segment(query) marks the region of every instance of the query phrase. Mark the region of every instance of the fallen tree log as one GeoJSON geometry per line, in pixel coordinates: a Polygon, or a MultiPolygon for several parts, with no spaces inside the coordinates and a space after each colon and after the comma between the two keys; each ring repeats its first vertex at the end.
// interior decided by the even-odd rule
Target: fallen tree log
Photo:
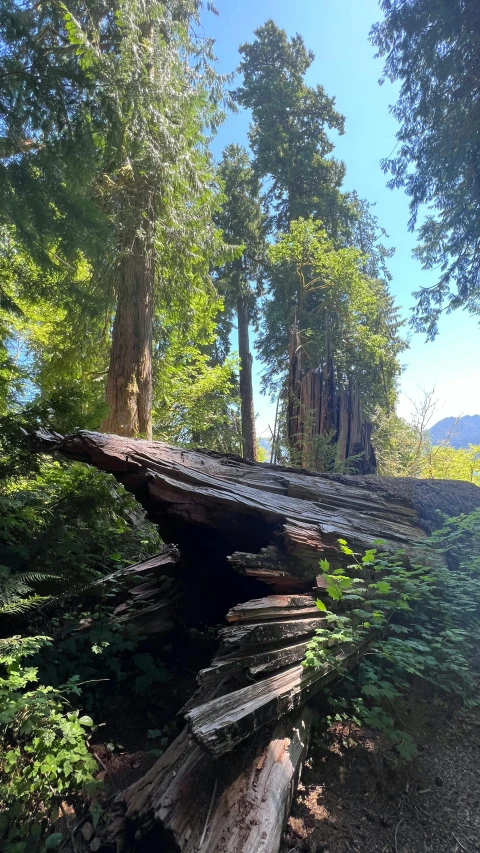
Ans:
{"type": "Polygon", "coordinates": [[[349,671],[360,658],[369,643],[365,641],[360,645],[338,650],[338,654],[332,654],[332,662],[325,665],[323,669],[304,668],[302,665],[289,667],[283,671],[260,681],[213,699],[188,711],[185,716],[194,739],[213,755],[218,756],[233,749],[260,728],[274,720],[297,709],[326,686],[339,677],[339,668],[343,671],[349,671]]]}
{"type": "MultiPolygon", "coordinates": [[[[477,487],[465,482],[347,475],[327,475],[243,461],[237,457],[210,452],[176,448],[165,444],[84,431],[62,438],[39,430],[31,441],[37,449],[55,450],[70,458],[85,461],[113,474],[133,493],[160,527],[167,541],[176,541],[183,554],[198,546],[198,536],[192,536],[194,529],[214,534],[225,558],[241,551],[258,556],[262,548],[275,545],[276,553],[266,553],[262,568],[286,572],[298,579],[310,578],[317,572],[319,556],[339,558],[338,538],[345,538],[354,549],[370,547],[374,539],[382,539],[385,548],[394,551],[401,547],[414,556],[424,552],[419,546],[439,511],[449,515],[472,511],[480,505],[477,487]]],[[[245,569],[252,569],[252,560],[245,559],[245,569]]]]}
{"type": "Polygon", "coordinates": [[[283,830],[308,746],[312,714],[307,707],[294,717],[284,719],[260,739],[251,742],[246,750],[216,761],[191,740],[185,728],[164,755],[141,780],[127,789],[117,798],[116,813],[108,826],[106,841],[124,850],[125,825],[135,834],[136,842],[148,841],[148,848],[170,853],[180,850],[184,853],[270,853],[279,849],[283,830]]]}
{"type": "MultiPolygon", "coordinates": [[[[320,474],[246,462],[232,456],[176,448],[160,443],[82,432],[65,438],[40,432],[33,437],[34,446],[92,464],[115,475],[136,497],[159,528],[165,541],[179,546],[182,588],[191,601],[192,626],[215,626],[226,620],[218,635],[220,646],[210,665],[199,672],[199,689],[182,710],[188,727],[147,775],[121,797],[128,825],[142,838],[156,832],[164,851],[244,853],[278,853],[280,830],[268,822],[275,809],[275,784],[281,792],[279,812],[283,820],[306,741],[294,732],[308,729],[305,703],[339,675],[338,664],[350,669],[364,652],[366,643],[338,650],[338,661],[318,671],[301,667],[307,644],[324,619],[314,604],[315,596],[325,594],[318,573],[319,558],[325,557],[340,566],[345,560],[337,541],[344,538],[355,551],[362,551],[381,538],[384,550],[394,552],[401,548],[408,562],[444,562],[425,542],[439,511],[449,516],[480,508],[480,489],[468,483],[320,474]],[[273,756],[279,754],[280,776],[276,783],[273,756]],[[273,737],[272,728],[282,716],[281,728],[273,737]]],[[[173,612],[163,612],[155,577],[140,584],[117,610],[118,619],[134,614],[139,627],[160,628],[173,612]]],[[[188,620],[188,606],[182,608],[182,620],[188,620]]],[[[168,571],[175,578],[175,560],[168,571]]]]}

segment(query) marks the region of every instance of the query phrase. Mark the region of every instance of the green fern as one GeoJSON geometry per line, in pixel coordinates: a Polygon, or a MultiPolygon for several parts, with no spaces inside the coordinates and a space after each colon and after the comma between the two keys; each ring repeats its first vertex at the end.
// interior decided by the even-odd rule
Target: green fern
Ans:
{"type": "Polygon", "coordinates": [[[37,594],[31,584],[39,583],[49,579],[53,576],[38,572],[26,572],[15,574],[6,566],[0,566],[0,616],[17,616],[46,603],[51,597],[37,594]]]}

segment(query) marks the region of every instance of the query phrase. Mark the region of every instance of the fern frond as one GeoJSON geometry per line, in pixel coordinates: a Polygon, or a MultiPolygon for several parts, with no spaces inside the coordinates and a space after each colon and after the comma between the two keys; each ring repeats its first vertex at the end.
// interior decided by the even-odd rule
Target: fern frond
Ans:
{"type": "Polygon", "coordinates": [[[23,637],[19,635],[14,635],[10,637],[0,639],[0,662],[5,663],[21,656],[28,656],[34,654],[43,646],[51,642],[49,637],[42,635],[31,637],[23,637]]]}
{"type": "Polygon", "coordinates": [[[19,615],[28,611],[36,608],[48,601],[50,597],[46,596],[33,595],[29,598],[14,598],[12,601],[3,603],[0,607],[0,615],[8,615],[10,616],[19,615]]]}

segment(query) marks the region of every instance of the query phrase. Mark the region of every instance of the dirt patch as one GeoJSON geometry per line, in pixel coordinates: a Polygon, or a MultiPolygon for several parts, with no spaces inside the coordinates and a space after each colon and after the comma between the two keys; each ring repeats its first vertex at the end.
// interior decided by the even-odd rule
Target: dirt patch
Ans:
{"type": "Polygon", "coordinates": [[[334,724],[322,738],[315,736],[288,822],[281,853],[393,853],[473,853],[480,850],[480,718],[478,712],[466,714],[452,702],[446,703],[429,688],[416,687],[398,709],[404,728],[415,738],[419,756],[403,767],[392,765],[390,747],[378,734],[350,725],[334,724]]]}

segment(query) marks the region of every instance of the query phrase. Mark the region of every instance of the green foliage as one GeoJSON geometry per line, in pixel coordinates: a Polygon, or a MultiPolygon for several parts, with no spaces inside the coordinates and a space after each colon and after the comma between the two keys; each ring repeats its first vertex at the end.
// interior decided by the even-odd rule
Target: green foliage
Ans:
{"type": "Polygon", "coordinates": [[[475,576],[480,573],[480,509],[468,514],[464,514],[455,518],[449,518],[443,519],[441,525],[431,534],[431,543],[435,549],[447,555],[450,564],[457,569],[467,574],[469,573],[475,576]]]}
{"type": "Polygon", "coordinates": [[[448,437],[438,445],[432,445],[429,434],[428,425],[435,407],[433,392],[426,392],[420,402],[415,405],[411,423],[390,412],[385,412],[378,408],[374,415],[375,430],[373,439],[377,458],[379,474],[386,476],[398,476],[419,477],[429,479],[443,479],[462,480],[480,485],[480,446],[471,445],[467,448],[455,448],[450,445],[448,437]]]}
{"type": "Polygon", "coordinates": [[[8,483],[0,494],[0,539],[4,576],[17,575],[29,583],[28,578],[37,575],[36,588],[57,594],[72,593],[100,576],[133,562],[158,550],[160,542],[156,528],[145,520],[144,514],[133,497],[114,481],[113,477],[78,463],[69,464],[46,460],[34,476],[8,483]],[[28,566],[28,575],[23,574],[28,566]]]}
{"type": "MultiPolygon", "coordinates": [[[[35,420],[55,423],[56,411],[40,405],[2,418],[1,442],[6,454],[0,484],[0,614],[3,638],[0,642],[0,846],[9,853],[42,852],[53,806],[72,793],[89,789],[98,766],[87,749],[92,720],[67,702],[68,695],[80,696],[79,681],[90,681],[81,702],[95,715],[120,684],[129,686],[140,697],[169,677],[165,667],[125,635],[125,630],[110,621],[121,584],[121,568],[159,550],[160,541],[157,529],[147,521],[137,502],[110,476],[78,463],[68,464],[33,456],[21,447],[20,426],[35,426],[35,420]],[[46,630],[55,638],[22,636],[13,631],[46,630]],[[94,582],[113,572],[114,578],[106,584],[94,582]]],[[[51,834],[48,843],[51,847],[55,840],[51,834]]]]}
{"type": "Polygon", "coordinates": [[[373,436],[373,440],[378,468],[378,473],[382,476],[394,476],[420,477],[422,468],[421,460],[425,447],[425,440],[421,431],[414,425],[401,418],[394,412],[387,412],[377,409],[374,414],[375,431],[373,436]]]}
{"type": "Polygon", "coordinates": [[[420,210],[426,205],[429,212],[418,230],[419,242],[416,254],[426,269],[441,269],[437,285],[418,290],[414,326],[434,339],[438,330],[438,322],[441,312],[463,307],[474,315],[480,312],[479,266],[480,262],[480,224],[478,112],[480,99],[477,76],[471,72],[480,62],[480,19],[477,0],[381,0],[384,20],[373,27],[371,36],[380,56],[385,58],[384,78],[400,82],[400,94],[392,112],[400,124],[394,155],[384,161],[384,169],[392,174],[390,187],[404,187],[410,198],[411,217],[409,225],[413,231],[420,210]]]}
{"type": "MultiPolygon", "coordinates": [[[[93,778],[98,766],[88,750],[88,743],[93,724],[91,717],[83,715],[69,706],[66,696],[80,692],[75,680],[58,689],[38,683],[37,668],[24,663],[24,658],[51,642],[45,637],[30,637],[15,644],[14,639],[0,642],[0,837],[4,853],[23,853],[28,850],[37,853],[43,850],[42,823],[46,824],[53,804],[82,789],[92,792],[98,784],[93,778]]],[[[53,845],[51,835],[49,846],[53,845]]]]}
{"type": "Polygon", "coordinates": [[[295,317],[302,333],[303,346],[308,364],[313,367],[323,363],[325,356],[325,331],[327,322],[339,382],[347,382],[351,377],[358,386],[366,412],[371,412],[376,404],[386,409],[393,404],[395,397],[395,380],[401,369],[396,356],[405,346],[398,333],[399,325],[396,310],[382,282],[365,274],[362,268],[367,259],[360,251],[352,247],[340,248],[328,237],[323,224],[310,218],[291,221],[289,231],[280,235],[270,250],[271,264],[279,268],[283,295],[272,290],[272,298],[265,306],[264,335],[260,343],[261,352],[270,366],[271,373],[278,373],[285,360],[284,342],[295,317]]]}
{"type": "Polygon", "coordinates": [[[224,151],[218,168],[223,190],[223,202],[216,219],[218,226],[222,229],[223,239],[231,246],[238,247],[239,256],[228,261],[218,269],[216,276],[216,285],[225,298],[225,311],[229,319],[237,310],[238,299],[242,299],[247,303],[250,315],[255,316],[255,298],[260,294],[266,261],[266,249],[265,238],[266,226],[260,198],[260,181],[249,159],[247,151],[239,145],[228,145],[224,151]],[[257,283],[257,293],[252,292],[251,282],[257,283]]]}
{"type": "MultiPolygon", "coordinates": [[[[389,738],[396,753],[403,761],[415,755],[415,747],[409,735],[397,727],[392,701],[408,688],[409,680],[413,676],[432,683],[438,689],[460,696],[466,705],[472,704],[475,684],[470,664],[472,637],[479,637],[480,580],[475,562],[454,572],[447,569],[412,565],[400,554],[392,556],[371,548],[360,559],[343,540],[339,540],[341,552],[352,561],[347,565],[332,569],[327,559],[320,562],[327,594],[337,607],[331,612],[323,600],[316,603],[325,616],[325,624],[308,645],[303,666],[334,668],[344,674],[343,655],[354,648],[368,647],[368,654],[361,658],[356,677],[348,676],[343,682],[342,697],[332,697],[332,706],[342,707],[364,724],[378,729],[389,738]]],[[[446,552],[464,545],[478,521],[476,512],[470,519],[450,520],[438,535],[432,538],[432,545],[446,552]]]]}
{"type": "Polygon", "coordinates": [[[480,445],[471,445],[467,448],[454,448],[445,444],[437,446],[427,445],[421,458],[421,477],[433,479],[444,479],[461,480],[473,483],[480,486],[480,445]]]}
{"type": "MultiPolygon", "coordinates": [[[[42,681],[58,689],[62,683],[77,680],[84,685],[84,707],[96,715],[109,709],[113,697],[130,695],[140,698],[151,694],[153,686],[163,684],[170,678],[165,664],[149,652],[140,649],[141,637],[130,632],[120,623],[112,619],[115,601],[115,584],[109,583],[101,601],[90,605],[89,609],[84,610],[78,605],[50,620],[51,628],[55,633],[55,643],[42,648],[35,660],[42,681]]],[[[165,591],[169,580],[165,579],[165,591]]]]}
{"type": "Polygon", "coordinates": [[[153,432],[155,438],[184,446],[202,446],[226,452],[236,452],[239,446],[239,432],[236,422],[236,411],[238,406],[237,391],[234,375],[238,364],[234,357],[226,357],[216,364],[212,352],[216,339],[218,314],[224,305],[220,298],[213,300],[206,294],[198,292],[189,304],[160,310],[157,315],[158,331],[158,343],[155,350],[154,371],[153,432]]]}
{"type": "MultiPolygon", "coordinates": [[[[32,281],[26,289],[20,281],[20,317],[8,314],[0,380],[12,384],[14,367],[9,351],[13,340],[24,365],[29,361],[29,378],[44,396],[59,391],[75,393],[83,399],[78,418],[69,426],[98,427],[104,413],[105,377],[114,370],[133,371],[139,365],[108,363],[115,311],[126,292],[136,293],[129,261],[134,241],[146,277],[152,269],[158,317],[172,307],[185,306],[193,312],[202,293],[217,306],[210,276],[210,266],[223,260],[221,236],[213,221],[220,197],[208,148],[207,132],[215,129],[222,116],[220,105],[224,81],[214,73],[210,41],[193,35],[201,4],[197,0],[145,3],[123,0],[114,9],[91,0],[66,6],[51,2],[42,5],[6,3],[0,14],[1,75],[7,82],[0,99],[0,120],[2,125],[0,214],[8,229],[4,255],[6,269],[12,246],[32,281]],[[37,286],[44,278],[50,286],[37,286]]],[[[159,350],[165,337],[157,322],[159,350]]],[[[127,300],[131,318],[134,307],[131,296],[127,300]]],[[[159,383],[165,372],[158,368],[156,376],[159,383]]],[[[147,310],[143,300],[139,299],[138,310],[147,310]]],[[[152,344],[148,333],[147,351],[152,344]]]]}
{"type": "Polygon", "coordinates": [[[275,227],[279,230],[287,228],[291,219],[312,216],[325,222],[331,235],[338,236],[351,214],[348,200],[340,191],[345,171],[344,164],[329,156],[334,146],[327,134],[330,129],[343,133],[345,119],[334,109],[334,99],[328,97],[322,86],[308,87],[304,78],[314,58],[313,52],[307,50],[301,36],[297,35],[289,40],[285,31],[270,20],[255,31],[255,40],[240,47],[242,58],[239,69],[243,76],[243,82],[236,92],[237,101],[244,107],[252,110],[253,123],[249,135],[256,170],[261,177],[268,179],[268,200],[272,207],[275,227]]]}

